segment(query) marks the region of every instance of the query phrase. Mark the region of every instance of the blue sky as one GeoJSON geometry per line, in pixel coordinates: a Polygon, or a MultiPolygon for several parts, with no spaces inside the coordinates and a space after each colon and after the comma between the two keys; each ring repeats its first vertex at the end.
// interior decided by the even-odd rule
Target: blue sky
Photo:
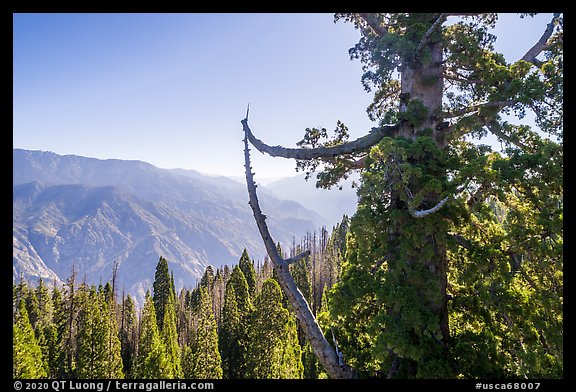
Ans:
{"type": "MultiPolygon", "coordinates": [[[[103,159],[109,158],[142,160],[163,168],[194,169],[205,173],[243,176],[242,134],[240,120],[245,116],[246,106],[250,102],[250,125],[256,136],[268,143],[292,146],[302,138],[306,127],[323,126],[331,130],[340,119],[349,127],[351,138],[359,137],[374,125],[368,119],[365,111],[371,100],[371,94],[364,91],[361,84],[361,63],[349,60],[348,51],[359,39],[359,34],[350,23],[333,23],[333,14],[122,14],[14,14],[13,49],[13,147],[49,151],[61,154],[73,154],[103,159]]],[[[509,61],[517,60],[538,40],[551,18],[551,13],[523,19],[513,14],[502,14],[498,21],[496,49],[504,53],[509,61]]],[[[253,166],[257,178],[295,175],[295,161],[253,153],[253,166]]]]}

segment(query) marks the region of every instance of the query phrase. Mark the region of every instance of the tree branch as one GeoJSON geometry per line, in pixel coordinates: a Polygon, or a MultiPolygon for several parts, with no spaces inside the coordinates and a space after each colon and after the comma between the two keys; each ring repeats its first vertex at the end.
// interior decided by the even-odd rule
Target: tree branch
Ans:
{"type": "Polygon", "coordinates": [[[484,81],[477,79],[469,79],[460,75],[455,74],[455,75],[445,73],[441,76],[445,79],[451,80],[464,83],[477,84],[482,84],[485,82],[484,81]]]}
{"type": "Polygon", "coordinates": [[[437,19],[431,26],[424,35],[421,40],[416,50],[416,55],[418,56],[421,52],[426,44],[429,40],[435,29],[440,25],[445,22],[449,14],[443,13],[441,13],[437,19]]]}
{"type": "Polygon", "coordinates": [[[450,237],[459,245],[464,248],[468,250],[472,250],[473,249],[473,245],[464,237],[460,235],[454,234],[450,235],[450,237]]]}
{"type": "Polygon", "coordinates": [[[449,200],[449,196],[448,196],[443,199],[435,206],[429,209],[425,210],[417,210],[409,209],[410,214],[414,217],[417,218],[421,218],[436,212],[437,211],[449,200]]]}
{"type": "Polygon", "coordinates": [[[320,158],[325,158],[338,156],[344,154],[352,154],[362,152],[375,145],[386,136],[393,136],[394,132],[398,130],[398,126],[386,126],[379,128],[373,128],[370,133],[355,140],[330,147],[302,148],[287,148],[280,146],[270,146],[255,137],[249,127],[247,119],[241,121],[246,136],[252,145],[261,152],[277,157],[289,158],[303,160],[310,160],[320,158]]]}
{"type": "Polygon", "coordinates": [[[509,105],[516,103],[516,101],[512,100],[505,101],[497,101],[481,103],[470,106],[457,110],[446,112],[441,113],[441,118],[452,118],[461,116],[478,110],[484,107],[497,107],[502,108],[509,105]]]}
{"type": "Polygon", "coordinates": [[[500,138],[516,146],[525,151],[533,152],[535,150],[516,140],[515,140],[503,133],[500,129],[500,125],[495,121],[490,122],[485,124],[487,128],[491,133],[500,138]]]}
{"type": "Polygon", "coordinates": [[[547,26],[544,32],[537,43],[528,50],[521,59],[522,60],[529,62],[535,65],[538,65],[537,56],[548,47],[547,42],[551,36],[553,32],[556,20],[560,17],[560,13],[555,13],[551,21],[547,26]]]}
{"type": "Polygon", "coordinates": [[[292,264],[297,262],[307,257],[311,254],[310,250],[307,250],[293,257],[284,260],[288,264],[292,264]]]}
{"type": "Polygon", "coordinates": [[[248,142],[249,136],[248,132],[247,119],[241,121],[243,122],[245,135],[244,142],[245,172],[249,198],[249,202],[261,236],[269,256],[277,273],[278,281],[294,310],[306,337],[319,361],[331,378],[353,378],[354,372],[351,367],[342,362],[341,356],[334,350],[325,337],[301,291],[297,287],[287,265],[295,259],[305,257],[306,252],[290,259],[283,259],[280,255],[276,246],[270,234],[259,204],[256,191],[256,186],[250,164],[250,158],[248,142]]]}
{"type": "Polygon", "coordinates": [[[379,22],[376,16],[376,14],[372,13],[359,13],[360,17],[362,18],[375,34],[381,37],[389,33],[388,32],[388,31],[380,26],[379,22]]]}

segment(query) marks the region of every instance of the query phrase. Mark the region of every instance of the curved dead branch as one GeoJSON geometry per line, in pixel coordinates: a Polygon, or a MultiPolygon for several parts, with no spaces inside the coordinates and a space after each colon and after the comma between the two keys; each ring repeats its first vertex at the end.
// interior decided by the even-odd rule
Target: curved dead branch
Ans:
{"type": "Polygon", "coordinates": [[[278,282],[292,305],[303,331],[315,354],[326,371],[331,378],[353,378],[354,372],[351,367],[342,362],[341,356],[329,343],[325,337],[301,291],[297,287],[289,270],[289,265],[309,255],[309,251],[305,251],[299,255],[289,259],[283,259],[280,255],[267,227],[266,218],[260,208],[256,191],[256,186],[251,168],[248,141],[250,137],[246,118],[242,122],[245,134],[244,141],[245,170],[249,199],[249,203],[268,254],[273,264],[278,277],[278,282]]]}
{"type": "Polygon", "coordinates": [[[255,137],[249,127],[247,117],[241,121],[246,136],[252,145],[262,153],[266,153],[272,156],[302,160],[310,160],[320,158],[330,158],[346,154],[353,154],[365,151],[375,145],[386,136],[393,136],[398,129],[398,126],[386,126],[379,128],[372,128],[371,132],[364,136],[352,141],[329,147],[303,148],[288,148],[280,146],[270,146],[255,137]]]}

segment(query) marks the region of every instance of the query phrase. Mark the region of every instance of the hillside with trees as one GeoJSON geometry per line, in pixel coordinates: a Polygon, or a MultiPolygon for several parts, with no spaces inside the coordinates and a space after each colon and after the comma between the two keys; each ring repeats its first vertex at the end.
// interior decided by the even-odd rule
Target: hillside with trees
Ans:
{"type": "MultiPolygon", "coordinates": [[[[147,291],[143,308],[138,309],[132,296],[118,292],[115,280],[95,286],[82,281],[74,270],[63,286],[40,280],[29,283],[22,281],[13,286],[13,378],[95,379],[100,378],[154,379],[287,378],[315,378],[323,375],[302,336],[294,314],[275,279],[272,266],[268,259],[255,263],[245,249],[237,265],[214,269],[209,265],[196,286],[175,291],[173,277],[165,257],[160,257],[156,266],[152,292],[147,291]]],[[[314,305],[320,310],[321,294],[334,284],[341,262],[341,240],[347,228],[348,218],[344,217],[343,222],[335,226],[332,237],[322,228],[320,235],[312,233],[290,249],[293,254],[304,245],[311,246],[316,250],[298,269],[299,283],[312,299],[313,295],[318,298],[314,305]]]]}

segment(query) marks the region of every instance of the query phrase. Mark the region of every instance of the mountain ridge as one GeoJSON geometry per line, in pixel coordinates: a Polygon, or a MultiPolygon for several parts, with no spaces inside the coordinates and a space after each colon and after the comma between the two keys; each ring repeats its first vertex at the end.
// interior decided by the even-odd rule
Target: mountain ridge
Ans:
{"type": "MultiPolygon", "coordinates": [[[[81,278],[96,284],[111,277],[114,263],[118,263],[118,277],[122,287],[141,300],[154,277],[154,269],[160,255],[168,260],[178,288],[193,286],[208,266],[235,265],[245,247],[253,259],[263,261],[265,251],[248,205],[245,185],[224,177],[207,177],[197,172],[174,169],[161,169],[142,161],[106,160],[19,149],[13,149],[13,279],[23,276],[31,280],[41,277],[59,282],[68,278],[74,265],[81,278]]],[[[267,192],[260,192],[261,205],[269,217],[268,224],[276,241],[286,244],[327,223],[321,216],[293,201],[276,199],[267,192]]]]}

